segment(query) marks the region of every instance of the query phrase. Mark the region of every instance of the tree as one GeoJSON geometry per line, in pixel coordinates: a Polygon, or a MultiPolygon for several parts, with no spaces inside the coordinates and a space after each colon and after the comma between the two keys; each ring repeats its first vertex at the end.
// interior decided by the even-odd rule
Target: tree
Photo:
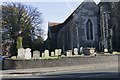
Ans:
{"type": "MultiPolygon", "coordinates": [[[[28,47],[32,48],[32,44],[30,43],[33,43],[34,40],[39,39],[38,37],[43,35],[43,34],[39,32],[42,32],[43,31],[41,25],[43,21],[42,16],[41,18],[41,14],[38,10],[38,9],[31,6],[29,6],[19,3],[4,3],[2,6],[2,27],[4,32],[2,38],[3,36],[3,41],[7,41],[6,40],[11,42],[12,41],[13,43],[11,47],[12,47],[11,49],[12,51],[14,47],[15,49],[16,47],[15,48],[16,44],[16,41],[20,32],[22,34],[21,36],[23,39],[23,47],[26,47],[24,48],[28,47]],[[38,31],[39,33],[35,33],[38,31]]],[[[41,42],[43,41],[41,38],[41,42]]],[[[15,51],[17,50],[14,49],[15,51]]]]}
{"type": "Polygon", "coordinates": [[[17,49],[22,48],[22,37],[18,37],[17,40],[17,47],[16,45],[17,49]]]}

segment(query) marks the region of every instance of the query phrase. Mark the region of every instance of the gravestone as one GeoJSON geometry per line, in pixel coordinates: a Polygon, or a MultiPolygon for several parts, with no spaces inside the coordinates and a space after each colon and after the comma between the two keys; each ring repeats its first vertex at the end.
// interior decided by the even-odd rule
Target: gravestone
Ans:
{"type": "Polygon", "coordinates": [[[12,56],[11,59],[17,59],[17,57],[16,56],[12,56]]]}
{"type": "Polygon", "coordinates": [[[55,56],[55,52],[51,52],[51,56],[55,56]]]}
{"type": "Polygon", "coordinates": [[[72,55],[71,51],[68,50],[66,53],[67,57],[71,57],[72,55]]]}
{"type": "Polygon", "coordinates": [[[93,55],[95,52],[95,48],[90,48],[90,53],[93,55]]]}
{"type": "Polygon", "coordinates": [[[104,52],[107,53],[108,51],[108,49],[104,49],[104,52]]]}
{"type": "Polygon", "coordinates": [[[68,58],[70,53],[68,51],[67,50],[66,55],[68,58]]]}
{"type": "Polygon", "coordinates": [[[49,58],[49,50],[45,50],[44,52],[44,56],[45,58],[49,58]]]}
{"type": "Polygon", "coordinates": [[[30,53],[31,49],[29,48],[28,47],[25,51],[25,59],[31,59],[31,51],[30,53]]]}
{"type": "Polygon", "coordinates": [[[80,54],[84,53],[83,52],[83,47],[80,47],[80,54]]]}
{"type": "Polygon", "coordinates": [[[61,55],[62,50],[60,49],[58,49],[58,55],[61,55]]]}
{"type": "Polygon", "coordinates": [[[40,57],[40,52],[36,50],[36,51],[33,52],[33,59],[39,59],[40,57]]]}
{"type": "Polygon", "coordinates": [[[74,55],[78,55],[78,48],[74,48],[74,55]]]}
{"type": "Polygon", "coordinates": [[[114,51],[113,50],[112,54],[118,54],[118,52],[114,51]]]}
{"type": "Polygon", "coordinates": [[[59,56],[59,52],[58,49],[55,49],[55,56],[59,56]]]}
{"type": "Polygon", "coordinates": [[[84,48],[83,50],[83,54],[88,55],[94,55],[95,53],[95,48],[84,48]]]}
{"type": "Polygon", "coordinates": [[[72,50],[68,50],[70,53],[72,56],[72,50]]]}
{"type": "Polygon", "coordinates": [[[67,57],[65,55],[61,55],[61,57],[67,57]]]}
{"type": "Polygon", "coordinates": [[[45,57],[44,53],[42,53],[42,57],[45,57]]]}
{"type": "Polygon", "coordinates": [[[17,58],[20,59],[25,59],[25,49],[24,48],[20,48],[19,50],[18,48],[18,53],[17,58]]]}
{"type": "Polygon", "coordinates": [[[81,56],[84,56],[84,54],[81,54],[81,56]]]}

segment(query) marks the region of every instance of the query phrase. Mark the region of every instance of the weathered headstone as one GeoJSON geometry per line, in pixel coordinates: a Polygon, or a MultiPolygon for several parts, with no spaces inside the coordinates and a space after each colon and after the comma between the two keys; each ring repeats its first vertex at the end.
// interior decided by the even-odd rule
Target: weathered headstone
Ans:
{"type": "Polygon", "coordinates": [[[107,53],[108,51],[108,49],[104,49],[104,52],[107,53]]]}
{"type": "Polygon", "coordinates": [[[55,49],[55,56],[59,56],[59,52],[58,49],[55,49]]]}
{"type": "Polygon", "coordinates": [[[61,55],[61,57],[67,57],[65,55],[61,55]]]}
{"type": "Polygon", "coordinates": [[[70,53],[72,56],[72,50],[68,50],[70,53]]]}
{"type": "Polygon", "coordinates": [[[84,53],[83,52],[83,47],[80,47],[80,54],[84,53]]]}
{"type": "Polygon", "coordinates": [[[53,52],[51,52],[51,56],[55,56],[55,53],[53,52]]]}
{"type": "Polygon", "coordinates": [[[81,56],[84,56],[84,54],[81,54],[81,56]]]}
{"type": "Polygon", "coordinates": [[[24,48],[20,48],[19,50],[18,48],[18,53],[17,58],[20,59],[25,59],[25,49],[24,48]]]}
{"type": "Polygon", "coordinates": [[[112,54],[118,54],[118,52],[114,51],[113,50],[112,54]]]}
{"type": "Polygon", "coordinates": [[[42,57],[45,57],[44,53],[42,53],[42,57]]]}
{"type": "Polygon", "coordinates": [[[69,56],[69,52],[67,50],[66,55],[68,58],[69,56]]]}
{"type": "Polygon", "coordinates": [[[12,56],[11,59],[17,59],[17,57],[16,56],[12,56]]]}
{"type": "Polygon", "coordinates": [[[31,59],[31,51],[30,53],[31,49],[29,48],[28,47],[25,51],[25,59],[31,59]]]}
{"type": "Polygon", "coordinates": [[[39,59],[40,57],[40,52],[36,50],[36,51],[33,52],[33,59],[39,59]]]}
{"type": "Polygon", "coordinates": [[[71,50],[70,52],[69,49],[66,53],[67,56],[70,57],[72,56],[71,50]]]}
{"type": "Polygon", "coordinates": [[[45,58],[49,58],[49,50],[45,50],[44,52],[44,56],[45,58]]]}
{"type": "Polygon", "coordinates": [[[74,55],[78,55],[78,48],[74,48],[74,55]]]}
{"type": "Polygon", "coordinates": [[[93,54],[95,53],[95,48],[90,48],[90,53],[93,54]]]}
{"type": "Polygon", "coordinates": [[[60,49],[58,49],[58,55],[61,55],[62,50],[60,49]]]}

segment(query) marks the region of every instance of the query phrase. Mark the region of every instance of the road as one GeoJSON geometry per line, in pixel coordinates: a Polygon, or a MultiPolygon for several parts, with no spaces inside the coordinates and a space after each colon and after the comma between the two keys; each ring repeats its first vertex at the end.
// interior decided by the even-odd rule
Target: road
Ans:
{"type": "Polygon", "coordinates": [[[37,77],[48,78],[118,78],[118,71],[115,67],[113,68],[108,68],[100,69],[88,70],[84,70],[74,71],[70,72],[72,71],[68,71],[62,72],[64,71],[60,72],[47,73],[41,76],[42,75],[37,74],[33,74],[33,77],[37,77]]]}
{"type": "Polygon", "coordinates": [[[76,71],[68,72],[58,73],[46,74],[41,77],[54,78],[118,78],[118,70],[117,72],[116,68],[106,68],[104,69],[100,69],[90,70],[86,70],[76,71]]]}
{"type": "Polygon", "coordinates": [[[36,79],[45,78],[118,78],[119,77],[118,74],[118,68],[116,67],[110,67],[112,68],[107,68],[97,69],[93,69],[81,70],[67,71],[52,72],[44,73],[45,74],[41,73],[34,73],[31,75],[22,76],[8,77],[3,77],[3,80],[13,78],[15,78],[13,79],[18,78],[20,80],[21,77],[21,79],[26,78],[30,78],[34,80],[33,78],[38,78],[36,79]]]}

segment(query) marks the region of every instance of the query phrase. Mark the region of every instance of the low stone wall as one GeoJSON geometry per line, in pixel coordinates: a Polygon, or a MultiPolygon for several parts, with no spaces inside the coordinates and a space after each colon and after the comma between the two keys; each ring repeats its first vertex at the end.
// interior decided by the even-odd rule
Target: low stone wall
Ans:
{"type": "Polygon", "coordinates": [[[20,60],[8,59],[4,59],[3,64],[3,69],[23,69],[34,68],[38,68],[51,67],[64,66],[68,66],[79,65],[92,64],[101,63],[101,64],[103,63],[118,62],[118,55],[101,55],[97,56],[89,56],[79,57],[75,57],[67,58],[69,57],[55,59],[47,60],[20,60]]]}

